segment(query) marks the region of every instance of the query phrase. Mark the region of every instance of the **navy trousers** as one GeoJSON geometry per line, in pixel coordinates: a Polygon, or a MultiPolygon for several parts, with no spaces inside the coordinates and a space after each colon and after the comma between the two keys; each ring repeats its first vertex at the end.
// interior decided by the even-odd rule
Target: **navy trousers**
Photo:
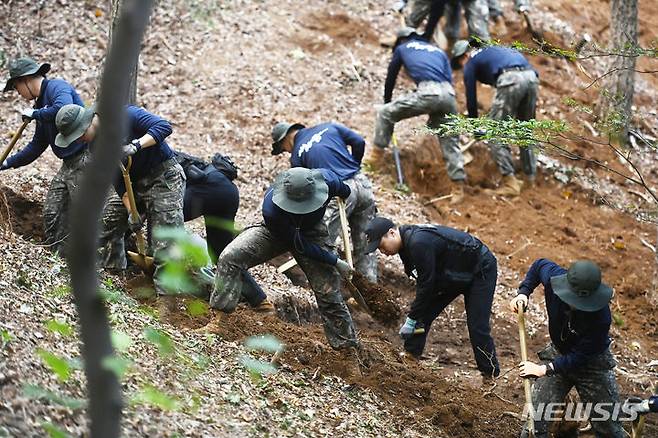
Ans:
{"type": "Polygon", "coordinates": [[[425,333],[414,335],[407,339],[404,344],[405,350],[415,356],[420,357],[424,349],[431,324],[451,302],[463,293],[464,297],[469,337],[479,371],[483,374],[489,376],[498,376],[500,372],[499,364],[496,355],[494,341],[490,332],[490,317],[497,278],[497,260],[488,249],[482,256],[481,267],[475,274],[475,278],[468,289],[464,292],[456,291],[442,291],[437,294],[426,310],[426,314],[420,321],[424,323],[425,333]]]}

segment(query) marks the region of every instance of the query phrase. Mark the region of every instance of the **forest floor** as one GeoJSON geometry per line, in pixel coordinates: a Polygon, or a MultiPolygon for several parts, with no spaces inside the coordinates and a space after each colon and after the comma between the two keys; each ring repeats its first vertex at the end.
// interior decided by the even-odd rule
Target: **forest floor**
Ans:
{"type": "MultiPolygon", "coordinates": [[[[617,376],[623,396],[655,394],[658,381],[658,315],[648,299],[655,273],[656,228],[635,216],[656,210],[642,189],[586,161],[566,160],[544,149],[536,187],[526,189],[518,199],[508,200],[487,196],[482,189],[495,186],[498,173],[484,144],[477,143],[469,150],[475,159],[466,168],[469,179],[466,201],[455,207],[432,199],[451,192],[436,138],[421,133],[422,119],[412,119],[396,125],[409,195],[395,190],[395,170],[389,158],[366,169],[374,184],[379,211],[401,223],[439,223],[470,231],[488,245],[498,257],[499,277],[491,323],[503,374],[494,384],[482,384],[475,368],[461,298],[447,309],[433,326],[423,360],[413,365],[400,361],[399,320],[384,326],[357,309],[352,309],[364,352],[361,362],[330,349],[312,311],[293,322],[282,304],[278,317],[257,315],[242,306],[233,314],[190,312],[192,300],[180,298],[155,301],[141,298],[131,276],[104,275],[113,326],[126,342],[123,354],[134,363],[122,381],[127,400],[123,425],[126,436],[307,435],[493,437],[514,436],[520,431],[524,388],[514,369],[519,360],[517,323],[506,307],[531,262],[543,256],[565,265],[578,258],[592,259],[602,267],[605,281],[615,288],[612,350],[618,361],[617,376]],[[244,358],[269,360],[271,355],[248,350],[245,338],[270,333],[285,345],[278,372],[258,379],[250,373],[244,358]]],[[[274,175],[288,166],[287,156],[270,157],[270,129],[281,119],[310,125],[331,119],[346,124],[372,142],[376,104],[381,102],[390,49],[378,46],[378,39],[395,31],[398,21],[380,2],[364,0],[312,2],[163,0],[158,3],[140,58],[138,103],[171,121],[175,129],[169,143],[176,149],[206,158],[218,151],[231,155],[240,167],[241,205],[237,220],[242,226],[260,221],[260,202],[274,175]]],[[[79,338],[53,329],[52,319],[75,326],[75,311],[68,292],[65,263],[42,247],[41,208],[48,184],[58,168],[58,160],[49,151],[31,165],[0,174],[0,324],[0,435],[43,436],[45,423],[55,425],[75,437],[83,434],[88,424],[77,399],[84,398],[84,377],[79,365],[79,338]],[[48,352],[70,360],[70,376],[63,383],[43,364],[48,352]]],[[[70,80],[88,104],[93,101],[107,43],[107,2],[61,0],[44,3],[44,9],[0,0],[0,54],[9,59],[22,52],[53,65],[51,76],[70,80]]],[[[622,172],[630,171],[590,128],[593,118],[565,101],[568,96],[586,107],[594,104],[599,91],[576,65],[558,57],[530,56],[541,80],[538,119],[562,119],[572,125],[574,136],[561,141],[564,146],[622,172]]],[[[548,40],[560,47],[572,47],[584,32],[605,43],[609,18],[607,1],[537,0],[535,16],[548,40]]],[[[657,138],[658,75],[638,74],[634,123],[640,131],[657,138]]],[[[276,266],[264,265],[251,270],[275,302],[314,301],[309,291],[276,272],[276,266]]],[[[413,298],[414,284],[404,276],[399,259],[380,257],[381,280],[403,309],[413,298]]],[[[541,290],[536,291],[528,314],[529,350],[538,351],[549,341],[541,290]]],[[[24,105],[14,93],[0,94],[0,121],[8,138],[19,123],[16,111],[24,105]]],[[[640,41],[645,46],[656,42],[656,4],[640,0],[640,41]]],[[[639,144],[631,152],[651,187],[658,186],[657,153],[639,144]]],[[[497,36],[504,43],[519,40],[532,47],[534,43],[505,0],[507,34],[497,36]]],[[[582,68],[594,77],[604,72],[605,58],[583,59],[582,68]]],[[[460,108],[465,108],[461,72],[453,74],[460,108]]],[[[493,90],[479,87],[481,109],[488,108],[493,90]]],[[[639,59],[638,69],[657,70],[656,60],[639,59]]],[[[645,436],[658,436],[658,422],[651,418],[645,436]]],[[[395,95],[413,87],[409,80],[399,80],[395,95]]],[[[202,233],[202,222],[194,221],[189,228],[202,233]]]]}

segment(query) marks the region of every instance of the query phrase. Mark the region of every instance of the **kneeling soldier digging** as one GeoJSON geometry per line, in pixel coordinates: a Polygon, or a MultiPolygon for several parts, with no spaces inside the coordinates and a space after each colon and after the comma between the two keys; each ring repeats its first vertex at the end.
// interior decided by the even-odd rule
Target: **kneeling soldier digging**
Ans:
{"type": "MultiPolygon", "coordinates": [[[[539,365],[529,361],[520,363],[520,377],[539,377],[533,386],[532,400],[535,410],[539,404],[562,403],[568,393],[574,385],[583,403],[604,403],[595,410],[612,411],[614,403],[619,401],[618,389],[614,373],[615,362],[609,350],[610,341],[609,334],[611,314],[608,304],[613,294],[612,288],[601,282],[601,272],[598,266],[590,261],[578,261],[572,264],[568,271],[548,259],[538,259],[532,265],[519,289],[519,293],[509,304],[514,313],[520,306],[527,307],[529,296],[540,283],[544,286],[550,338],[552,343],[538,354],[544,365],[539,365]]],[[[605,421],[590,421],[597,437],[625,437],[620,422],[609,419],[605,421]]],[[[549,437],[548,422],[543,420],[535,419],[535,437],[549,437]]],[[[529,436],[524,428],[521,437],[529,436]]]]}
{"type": "Polygon", "coordinates": [[[366,232],[369,242],[366,252],[372,252],[378,249],[384,254],[390,256],[398,254],[403,262],[406,274],[416,278],[416,295],[407,318],[399,332],[404,341],[405,351],[418,359],[422,354],[431,324],[446,307],[460,294],[464,294],[468,330],[478,369],[486,377],[497,376],[500,372],[493,339],[490,334],[490,317],[497,276],[497,260],[486,245],[470,234],[447,227],[435,225],[405,225],[398,227],[389,219],[377,217],[369,225],[366,232]]]}
{"type": "Polygon", "coordinates": [[[350,188],[339,180],[336,175],[325,169],[292,168],[278,175],[273,185],[266,193],[262,207],[264,223],[247,228],[224,249],[218,260],[216,283],[210,301],[212,307],[229,312],[234,310],[241,295],[253,291],[244,280],[243,271],[267,261],[287,251],[291,252],[306,275],[317,300],[317,304],[323,320],[325,334],[332,348],[345,348],[357,346],[356,335],[351,316],[339,291],[340,277],[349,278],[353,272],[347,263],[331,252],[327,227],[323,219],[328,202],[336,195],[346,200],[350,194],[350,188]]]}

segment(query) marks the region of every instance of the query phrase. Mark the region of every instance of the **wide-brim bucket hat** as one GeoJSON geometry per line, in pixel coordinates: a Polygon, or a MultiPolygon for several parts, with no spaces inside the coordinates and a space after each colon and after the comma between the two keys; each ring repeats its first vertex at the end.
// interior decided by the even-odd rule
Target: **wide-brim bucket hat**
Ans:
{"type": "Polygon", "coordinates": [[[40,75],[44,75],[50,71],[51,67],[49,63],[45,63],[39,64],[31,58],[26,57],[20,58],[11,61],[9,65],[9,77],[3,90],[5,92],[12,90],[14,87],[14,81],[19,78],[38,74],[40,75]]]}
{"type": "Polygon", "coordinates": [[[56,136],[55,141],[55,145],[61,148],[67,147],[81,137],[90,125],[96,112],[95,104],[87,108],[74,104],[66,104],[57,113],[55,119],[56,128],[59,132],[56,136]]]}
{"type": "Polygon", "coordinates": [[[321,171],[314,169],[308,169],[299,167],[295,167],[281,173],[276,177],[273,187],[273,201],[275,205],[287,212],[295,214],[306,214],[317,210],[323,206],[327,200],[329,195],[329,190],[321,171]]]}
{"type": "Polygon", "coordinates": [[[575,309],[588,312],[595,312],[605,307],[610,301],[613,295],[613,289],[609,286],[601,281],[601,272],[599,267],[594,263],[588,260],[581,260],[573,263],[566,274],[551,277],[550,280],[554,293],[564,302],[575,309]]]}

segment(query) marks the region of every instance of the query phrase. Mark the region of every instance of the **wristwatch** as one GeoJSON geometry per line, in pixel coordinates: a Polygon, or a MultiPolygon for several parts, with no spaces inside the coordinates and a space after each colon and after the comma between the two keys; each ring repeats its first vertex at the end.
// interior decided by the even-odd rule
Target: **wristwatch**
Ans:
{"type": "Polygon", "coordinates": [[[142,148],[142,146],[139,139],[135,139],[131,141],[131,144],[135,146],[137,152],[138,151],[142,148]]]}

